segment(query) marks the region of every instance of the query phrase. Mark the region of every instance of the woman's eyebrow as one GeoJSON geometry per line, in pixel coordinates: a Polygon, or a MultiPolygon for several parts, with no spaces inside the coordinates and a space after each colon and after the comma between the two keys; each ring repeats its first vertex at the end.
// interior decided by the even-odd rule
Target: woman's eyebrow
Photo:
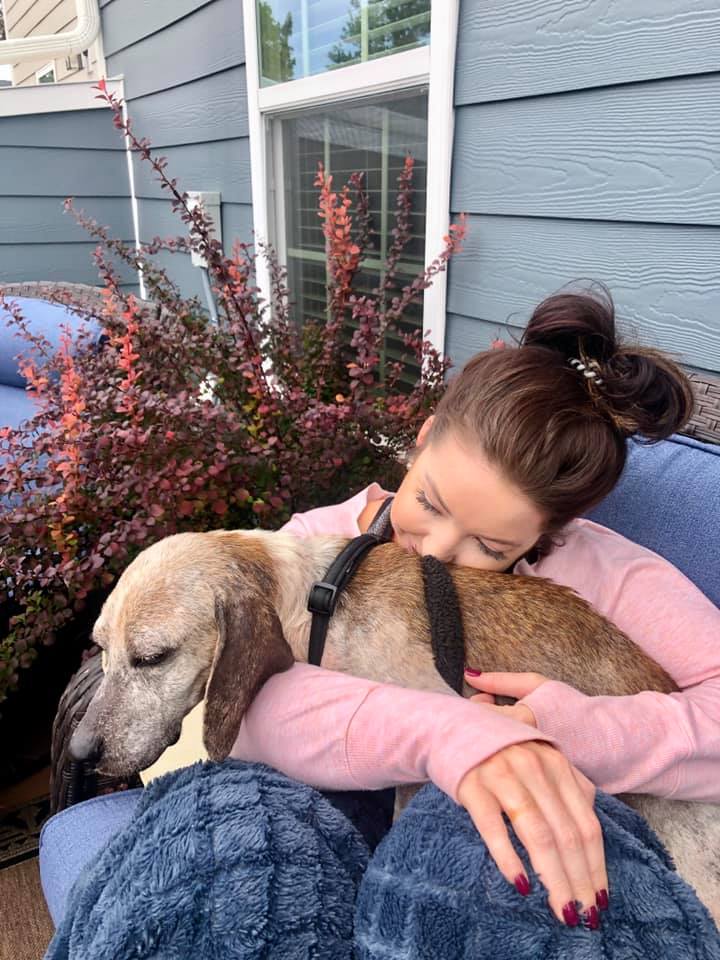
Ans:
{"type": "MultiPolygon", "coordinates": [[[[427,473],[425,475],[425,481],[430,488],[433,495],[445,512],[450,516],[453,516],[440,495],[434,483],[427,473]]],[[[512,547],[517,547],[521,545],[518,543],[482,534],[475,534],[477,537],[507,546],[512,547]]]]}

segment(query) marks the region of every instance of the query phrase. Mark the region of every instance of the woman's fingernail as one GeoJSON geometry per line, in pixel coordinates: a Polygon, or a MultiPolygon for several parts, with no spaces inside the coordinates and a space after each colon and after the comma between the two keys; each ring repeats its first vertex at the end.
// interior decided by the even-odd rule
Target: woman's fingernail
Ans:
{"type": "Polygon", "coordinates": [[[595,930],[599,929],[600,923],[600,919],[598,911],[595,906],[591,906],[587,910],[583,911],[582,918],[583,916],[583,922],[585,926],[589,927],[590,930],[595,930]]]}
{"type": "Polygon", "coordinates": [[[576,927],[580,921],[574,902],[570,901],[563,907],[562,912],[566,925],[572,927],[576,927]]]}
{"type": "Polygon", "coordinates": [[[596,903],[598,908],[603,911],[608,910],[609,906],[609,899],[607,891],[604,889],[599,890],[601,891],[596,892],[596,903]]]}
{"type": "Polygon", "coordinates": [[[482,674],[482,671],[473,669],[466,667],[464,672],[472,676],[478,676],[482,674]]]}
{"type": "Polygon", "coordinates": [[[521,895],[526,896],[530,893],[530,884],[528,878],[523,874],[519,874],[514,881],[515,886],[517,890],[521,895]]]}

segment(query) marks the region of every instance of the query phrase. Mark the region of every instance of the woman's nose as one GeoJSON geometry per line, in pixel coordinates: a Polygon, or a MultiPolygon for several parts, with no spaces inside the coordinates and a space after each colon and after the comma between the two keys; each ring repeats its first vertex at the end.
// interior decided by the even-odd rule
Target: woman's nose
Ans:
{"type": "Polygon", "coordinates": [[[457,543],[453,540],[448,538],[434,537],[427,537],[423,539],[422,548],[422,554],[433,556],[442,563],[453,563],[457,547],[457,543]]]}

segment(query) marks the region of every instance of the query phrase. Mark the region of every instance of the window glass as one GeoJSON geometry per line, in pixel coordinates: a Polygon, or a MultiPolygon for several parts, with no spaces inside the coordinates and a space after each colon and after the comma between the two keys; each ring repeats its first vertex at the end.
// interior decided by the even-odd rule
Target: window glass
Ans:
{"type": "MultiPolygon", "coordinates": [[[[319,161],[333,177],[333,189],[340,189],[353,172],[364,172],[372,226],[361,271],[353,284],[356,293],[369,293],[384,280],[383,268],[392,240],[398,180],[408,154],[414,158],[412,218],[412,238],[403,252],[393,287],[386,293],[386,300],[394,297],[422,269],[424,260],[427,150],[427,90],[417,90],[388,97],[306,111],[275,122],[282,124],[283,211],[278,221],[284,225],[289,284],[297,320],[312,318],[326,320],[326,274],[325,241],[318,212],[318,188],[314,186],[319,161]]],[[[409,306],[401,326],[407,331],[422,326],[422,303],[409,306]]],[[[390,359],[398,359],[406,348],[391,331],[384,346],[390,359]]]]}
{"type": "Polygon", "coordinates": [[[257,0],[257,16],[261,86],[288,81],[363,62],[429,44],[431,0],[257,0]]]}
{"type": "Polygon", "coordinates": [[[36,80],[38,84],[55,83],[55,76],[54,65],[49,65],[41,71],[36,72],[36,80]]]}

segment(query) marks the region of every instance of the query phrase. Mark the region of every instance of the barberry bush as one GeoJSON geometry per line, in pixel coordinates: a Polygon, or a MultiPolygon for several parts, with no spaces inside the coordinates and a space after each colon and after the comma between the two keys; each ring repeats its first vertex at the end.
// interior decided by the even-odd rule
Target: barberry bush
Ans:
{"type": "Polygon", "coordinates": [[[3,301],[28,349],[21,365],[38,412],[18,429],[0,429],[0,602],[8,628],[0,644],[0,702],[18,682],[20,670],[32,663],[42,645],[52,644],[92,598],[105,597],[129,562],[150,543],[178,531],[280,526],[295,511],[339,500],[375,479],[391,488],[399,480],[399,458],[440,396],[449,364],[418,331],[399,323],[462,243],[464,222],[453,225],[436,260],[403,288],[398,283],[398,263],[411,237],[413,160],[408,156],[398,182],[395,230],[380,284],[368,294],[355,289],[371,227],[368,200],[359,172],[338,190],[322,167],[317,172],[318,211],[327,247],[327,312],[325,322],[295,315],[285,270],[268,244],[236,242],[228,256],[213,235],[210,220],[166,174],[167,160],[153,155],[148,139],[137,139],[117,100],[100,81],[98,96],[112,108],[115,124],[143,160],[151,164],[188,234],[129,247],[66,200],[66,208],[98,242],[94,254],[103,288],[100,342],[86,329],[72,337],[65,329],[57,351],[30,330],[16,302],[3,301]],[[186,298],[153,258],[161,251],[200,253],[205,259],[218,309],[218,324],[211,322],[197,298],[186,298]],[[151,307],[122,290],[119,265],[142,271],[151,307]],[[265,258],[271,281],[271,296],[265,302],[256,285],[257,257],[265,258]],[[391,331],[407,350],[401,360],[386,360],[382,344],[391,331]],[[408,371],[422,369],[411,390],[401,385],[408,371]]]}

